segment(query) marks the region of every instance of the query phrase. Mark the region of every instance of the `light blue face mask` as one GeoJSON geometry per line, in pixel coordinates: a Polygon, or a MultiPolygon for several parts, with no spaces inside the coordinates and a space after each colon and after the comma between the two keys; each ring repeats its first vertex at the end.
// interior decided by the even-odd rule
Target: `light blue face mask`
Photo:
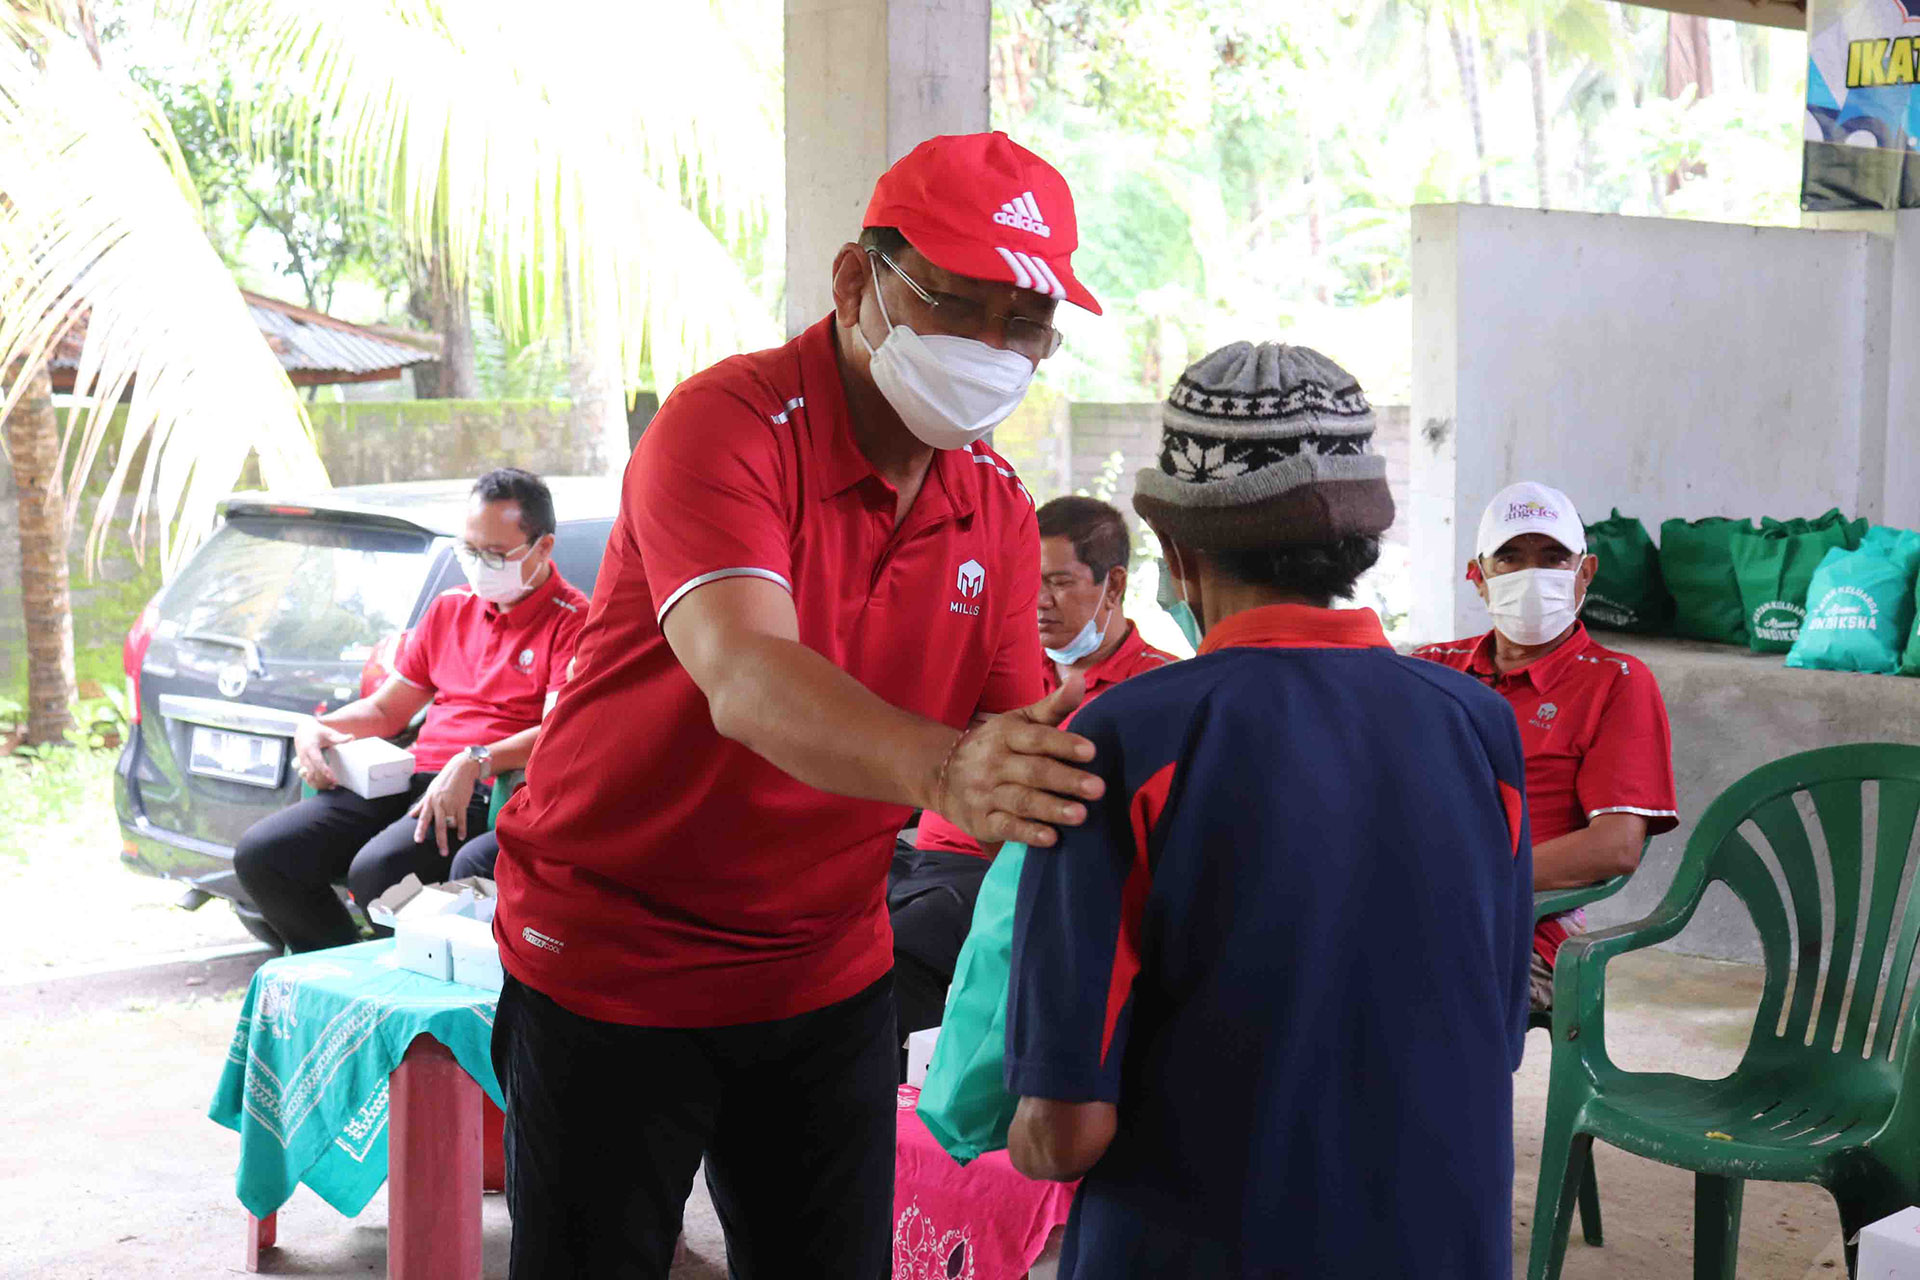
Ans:
{"type": "Polygon", "coordinates": [[[1202,638],[1202,630],[1192,609],[1176,589],[1168,561],[1163,559],[1160,568],[1156,593],[1156,601],[1164,611],[1170,615],[1190,644],[1197,652],[1202,638]]]}
{"type": "Polygon", "coordinates": [[[1094,623],[1099,611],[1096,605],[1095,615],[1091,616],[1081,630],[1069,644],[1059,649],[1045,648],[1046,656],[1058,665],[1067,666],[1075,664],[1098,650],[1104,642],[1107,632],[1117,608],[1108,612],[1107,621],[1096,630],[1094,623]]]}

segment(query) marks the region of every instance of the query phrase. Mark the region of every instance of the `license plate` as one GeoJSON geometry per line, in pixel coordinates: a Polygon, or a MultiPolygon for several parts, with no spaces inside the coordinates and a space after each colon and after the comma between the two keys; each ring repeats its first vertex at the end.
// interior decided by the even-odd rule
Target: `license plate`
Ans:
{"type": "Polygon", "coordinates": [[[191,739],[189,769],[193,774],[223,779],[268,789],[276,789],[280,786],[287,743],[286,739],[194,725],[191,739]]]}

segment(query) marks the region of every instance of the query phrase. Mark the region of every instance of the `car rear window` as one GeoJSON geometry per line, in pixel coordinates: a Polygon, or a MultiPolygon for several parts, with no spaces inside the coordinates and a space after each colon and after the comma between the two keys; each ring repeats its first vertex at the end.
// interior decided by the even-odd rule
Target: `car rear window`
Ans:
{"type": "Polygon", "coordinates": [[[565,579],[589,598],[593,594],[601,561],[610,536],[613,521],[609,519],[565,522],[558,527],[553,555],[554,562],[565,579]]]}
{"type": "Polygon", "coordinates": [[[262,660],[360,661],[373,643],[406,627],[429,564],[427,535],[330,521],[236,517],[223,526],[195,555],[163,597],[159,622],[163,634],[182,641],[197,633],[250,641],[258,646],[262,660]]]}

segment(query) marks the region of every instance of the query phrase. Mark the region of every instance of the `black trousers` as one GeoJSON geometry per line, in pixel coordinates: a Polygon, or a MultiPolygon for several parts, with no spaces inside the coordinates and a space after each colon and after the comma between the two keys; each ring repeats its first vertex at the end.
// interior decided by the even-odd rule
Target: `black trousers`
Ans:
{"type": "MultiPolygon", "coordinates": [[[[904,837],[896,847],[888,882],[888,905],[894,940],[895,986],[900,1036],[940,1025],[957,958],[967,936],[980,887],[990,864],[985,858],[949,852],[916,850],[904,837]]],[[[905,1068],[904,1047],[900,1056],[902,1079],[905,1068]]]]}
{"type": "MultiPolygon", "coordinates": [[[[450,863],[431,836],[424,844],[413,841],[416,820],[405,813],[437,775],[417,772],[406,792],[369,801],[341,787],[324,791],[258,821],[244,834],[234,852],[234,869],[242,887],[292,951],[299,952],[359,942],[359,930],[331,886],[344,875],[356,902],[364,906],[411,872],[428,884],[448,879],[450,863]]],[[[469,836],[479,834],[486,824],[491,792],[478,787],[467,815],[469,836]]],[[[458,839],[450,832],[450,849],[458,839]]]]}
{"type": "Polygon", "coordinates": [[[453,856],[448,880],[458,880],[473,876],[493,879],[499,848],[497,835],[490,830],[466,841],[453,856]]]}
{"type": "Polygon", "coordinates": [[[491,1056],[506,1099],[507,1194],[513,1226],[509,1275],[514,1280],[577,1276],[605,1280],[665,1280],[694,1174],[705,1154],[708,1189],[725,1233],[733,1280],[887,1280],[890,1274],[896,1112],[895,1041],[891,981],[886,977],[846,1000],[784,1020],[711,1028],[655,1028],[606,1023],[575,1014],[509,976],[498,1001],[491,1056]]]}

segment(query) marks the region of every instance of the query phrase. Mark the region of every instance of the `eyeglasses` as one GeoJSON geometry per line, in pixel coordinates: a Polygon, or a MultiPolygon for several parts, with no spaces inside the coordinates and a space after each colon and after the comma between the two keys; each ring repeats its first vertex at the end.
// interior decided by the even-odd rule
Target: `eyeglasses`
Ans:
{"type": "Polygon", "coordinates": [[[979,301],[944,292],[930,291],[919,284],[885,253],[869,248],[869,253],[883,263],[909,287],[920,300],[932,309],[943,333],[956,337],[976,338],[996,319],[1002,322],[1005,347],[1037,362],[1055,355],[1063,343],[1063,335],[1051,324],[1012,314],[991,311],[979,301]]]}
{"type": "Polygon", "coordinates": [[[533,539],[508,552],[502,553],[475,548],[470,544],[462,542],[455,546],[455,555],[460,559],[476,562],[490,569],[500,569],[513,560],[520,552],[533,545],[533,539]]]}

